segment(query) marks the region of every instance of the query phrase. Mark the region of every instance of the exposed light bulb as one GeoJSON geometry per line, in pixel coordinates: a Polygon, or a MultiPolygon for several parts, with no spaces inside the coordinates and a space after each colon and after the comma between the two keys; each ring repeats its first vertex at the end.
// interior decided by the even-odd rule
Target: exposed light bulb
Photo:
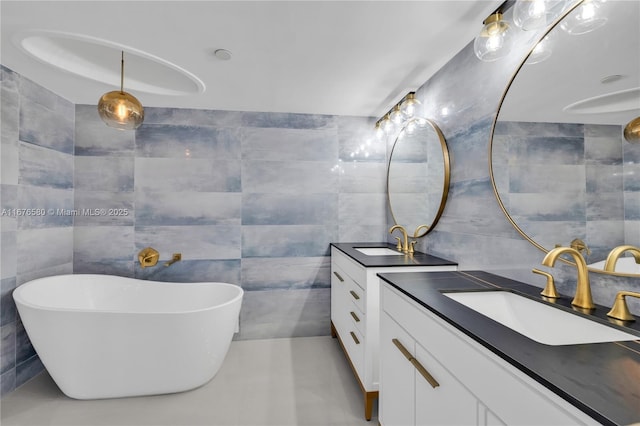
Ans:
{"type": "Polygon", "coordinates": [[[587,33],[593,31],[606,24],[607,20],[606,16],[604,16],[600,6],[607,0],[585,0],[585,2],[565,18],[560,26],[564,31],[572,35],[578,35],[587,33]]]}
{"type": "Polygon", "coordinates": [[[562,0],[518,0],[514,8],[513,19],[516,26],[524,30],[531,30],[541,28],[549,24],[559,16],[567,5],[566,1],[562,0]]]}
{"type": "Polygon", "coordinates": [[[474,40],[474,52],[479,59],[487,62],[494,61],[508,55],[512,42],[510,27],[506,22],[502,20],[502,13],[495,13],[485,20],[485,24],[481,32],[474,40]]]}

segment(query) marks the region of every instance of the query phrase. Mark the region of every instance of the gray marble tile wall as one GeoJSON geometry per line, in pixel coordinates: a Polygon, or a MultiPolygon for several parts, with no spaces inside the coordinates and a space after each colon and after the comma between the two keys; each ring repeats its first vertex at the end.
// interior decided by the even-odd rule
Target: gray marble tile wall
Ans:
{"type": "Polygon", "coordinates": [[[106,127],[98,118],[94,106],[76,105],[75,209],[101,209],[127,212],[119,216],[102,215],[76,218],[74,232],[74,272],[114,274],[163,281],[218,281],[239,284],[246,290],[241,316],[240,339],[322,335],[329,333],[329,243],[333,241],[377,241],[385,239],[385,149],[383,144],[373,141],[372,120],[365,118],[273,113],[233,112],[155,108],[147,108],[145,122],[137,131],[124,133],[106,127]],[[161,261],[156,267],[142,269],[137,262],[137,251],[151,245],[160,252],[161,261]],[[162,263],[179,251],[183,260],[165,268],[162,263]]]}
{"type": "Polygon", "coordinates": [[[0,185],[1,269],[0,328],[1,332],[0,377],[2,394],[10,392],[41,371],[43,367],[28,338],[17,313],[11,294],[16,287],[25,282],[39,277],[73,272],[73,217],[59,213],[73,208],[74,105],[27,79],[0,65],[1,113],[1,146],[0,150],[1,170],[0,185]]]}

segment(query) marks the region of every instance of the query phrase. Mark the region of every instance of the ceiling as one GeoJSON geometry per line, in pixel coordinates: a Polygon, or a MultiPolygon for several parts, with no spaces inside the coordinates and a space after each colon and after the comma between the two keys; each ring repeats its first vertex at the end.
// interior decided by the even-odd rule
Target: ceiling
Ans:
{"type": "Polygon", "coordinates": [[[461,1],[53,1],[2,1],[0,5],[1,25],[1,63],[76,104],[96,104],[102,93],[119,88],[121,49],[125,52],[125,89],[138,97],[145,106],[247,111],[281,112],[365,116],[380,116],[409,91],[415,90],[474,38],[481,28],[483,19],[500,5],[501,0],[461,1]],[[229,61],[220,60],[212,53],[217,49],[228,49],[233,55],[229,61]]]}

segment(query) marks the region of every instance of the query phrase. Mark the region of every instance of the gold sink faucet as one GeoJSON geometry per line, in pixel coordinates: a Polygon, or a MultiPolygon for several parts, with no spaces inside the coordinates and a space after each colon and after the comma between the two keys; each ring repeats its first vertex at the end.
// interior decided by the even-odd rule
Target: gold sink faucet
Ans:
{"type": "Polygon", "coordinates": [[[573,248],[569,247],[556,247],[548,252],[541,263],[545,266],[553,267],[558,257],[563,254],[569,254],[575,262],[577,270],[577,281],[576,292],[572,304],[577,307],[590,310],[596,308],[592,298],[588,273],[586,263],[580,252],[573,248]]]}
{"type": "Polygon", "coordinates": [[[637,264],[640,264],[640,248],[634,246],[628,245],[623,245],[613,249],[609,254],[605,262],[604,270],[610,272],[614,272],[616,263],[621,255],[625,252],[628,252],[632,254],[637,264]]]}
{"type": "MultiPolygon", "coordinates": [[[[405,253],[409,253],[410,249],[410,246],[408,240],[408,235],[406,230],[403,226],[399,225],[394,225],[389,229],[389,233],[392,234],[397,229],[399,229],[403,236],[402,245],[400,242],[400,238],[396,237],[398,240],[398,248],[402,250],[405,253]]],[[[413,247],[413,245],[411,245],[411,250],[413,247]]]]}

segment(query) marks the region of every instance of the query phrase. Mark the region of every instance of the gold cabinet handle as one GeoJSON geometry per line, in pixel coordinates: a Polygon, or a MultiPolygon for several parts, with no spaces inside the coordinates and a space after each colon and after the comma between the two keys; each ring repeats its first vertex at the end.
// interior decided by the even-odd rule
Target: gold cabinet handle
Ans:
{"type": "Polygon", "coordinates": [[[392,342],[400,351],[405,357],[418,371],[427,381],[434,389],[440,385],[427,370],[422,365],[404,346],[399,340],[394,338],[392,342]]]}
{"type": "Polygon", "coordinates": [[[360,342],[354,332],[352,332],[354,331],[350,332],[351,336],[356,344],[360,344],[360,342]]]}
{"type": "Polygon", "coordinates": [[[357,293],[352,290],[351,289],[350,293],[353,297],[354,299],[359,300],[360,298],[360,297],[357,293]]]}
{"type": "Polygon", "coordinates": [[[344,282],[344,280],[338,272],[335,271],[333,272],[335,276],[339,279],[340,282],[344,282]]]}
{"type": "Polygon", "coordinates": [[[413,358],[410,361],[418,371],[432,387],[433,388],[435,388],[439,386],[439,384],[435,379],[422,365],[417,359],[413,358]]]}
{"type": "Polygon", "coordinates": [[[354,313],[356,312],[351,311],[350,313],[353,318],[356,322],[360,322],[360,321],[359,317],[354,313]]]}
{"type": "Polygon", "coordinates": [[[407,359],[407,360],[411,361],[413,358],[412,354],[410,353],[398,339],[395,338],[391,340],[394,344],[407,359]]]}

